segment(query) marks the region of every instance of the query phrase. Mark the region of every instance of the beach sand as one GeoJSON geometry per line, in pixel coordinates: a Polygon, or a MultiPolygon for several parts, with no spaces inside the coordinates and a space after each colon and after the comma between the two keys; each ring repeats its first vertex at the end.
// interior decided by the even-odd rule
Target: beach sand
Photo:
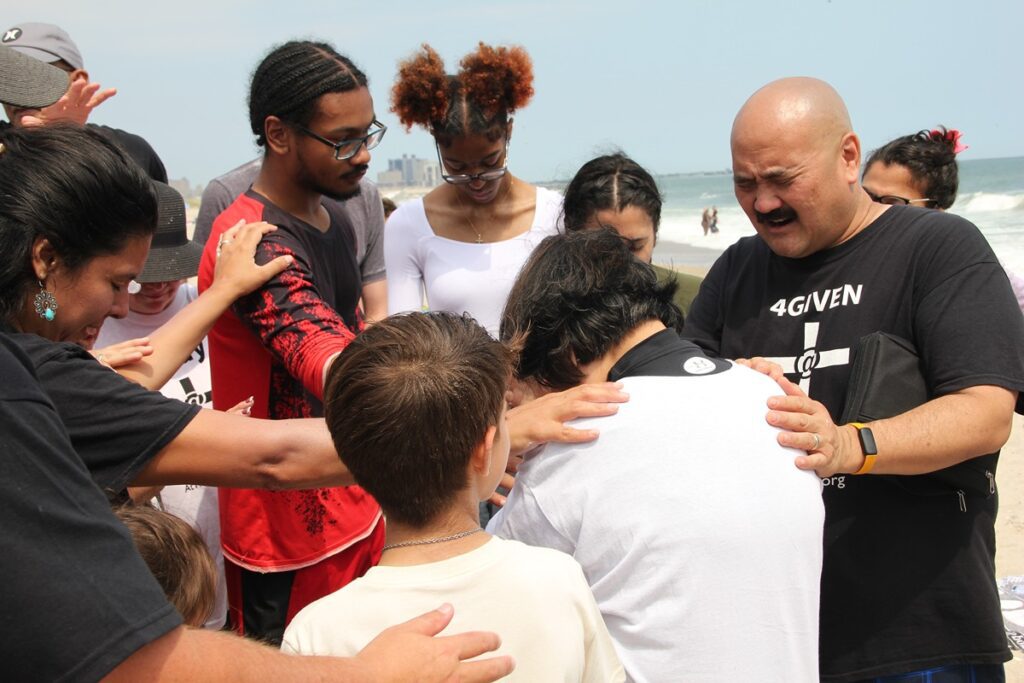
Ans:
{"type": "MultiPolygon", "coordinates": [[[[996,525],[997,552],[996,557],[996,578],[1024,575],[1024,416],[1014,415],[1012,433],[1001,453],[997,473],[997,483],[999,491],[999,510],[996,525]]],[[[659,240],[653,256],[654,262],[683,272],[703,276],[721,253],[719,251],[659,240]]],[[[1009,683],[1024,683],[1024,653],[1014,651],[1014,659],[1006,665],[1006,678],[1009,683]]]]}
{"type": "Polygon", "coordinates": [[[692,246],[660,239],[655,246],[652,258],[653,262],[658,265],[675,269],[692,274],[704,275],[714,262],[722,254],[718,250],[692,246]]]}
{"type": "MultiPolygon", "coordinates": [[[[997,483],[999,491],[999,510],[996,525],[997,552],[996,557],[996,574],[998,578],[1024,575],[1024,416],[1015,415],[1010,439],[1002,450],[997,471],[997,483]]],[[[1024,653],[1015,652],[1013,660],[1005,666],[1008,683],[1024,683],[1024,653]]]]}

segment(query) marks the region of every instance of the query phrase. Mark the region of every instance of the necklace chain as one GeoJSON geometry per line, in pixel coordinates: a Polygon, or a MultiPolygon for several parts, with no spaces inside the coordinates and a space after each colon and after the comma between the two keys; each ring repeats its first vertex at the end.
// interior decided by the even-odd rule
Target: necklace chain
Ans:
{"type": "MultiPolygon", "coordinates": [[[[483,244],[482,234],[476,227],[470,217],[470,209],[463,201],[461,195],[457,189],[456,192],[456,198],[460,206],[464,211],[464,217],[471,230],[476,234],[476,244],[483,244]]],[[[509,181],[504,196],[508,196],[511,192],[514,179],[509,175],[509,181]]]]}
{"type": "Polygon", "coordinates": [[[385,545],[383,548],[384,551],[395,548],[422,545],[436,544],[455,540],[466,537],[484,530],[480,527],[479,527],[447,536],[422,540],[407,541],[398,543],[385,545]]]}

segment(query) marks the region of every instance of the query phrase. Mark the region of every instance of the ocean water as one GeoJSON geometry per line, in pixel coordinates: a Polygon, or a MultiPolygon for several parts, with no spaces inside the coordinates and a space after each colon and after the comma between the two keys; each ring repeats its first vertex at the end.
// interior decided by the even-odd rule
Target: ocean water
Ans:
{"type": "MultiPolygon", "coordinates": [[[[950,211],[966,218],[979,227],[1004,265],[1018,274],[1024,274],[1024,157],[999,159],[969,160],[960,161],[960,186],[957,200],[950,211]]],[[[660,239],[700,247],[723,250],[742,236],[755,234],[753,228],[734,198],[731,175],[723,173],[711,175],[661,176],[656,179],[665,198],[659,235],[660,239]],[[703,207],[718,206],[719,234],[704,236],[700,223],[703,207]]]]}

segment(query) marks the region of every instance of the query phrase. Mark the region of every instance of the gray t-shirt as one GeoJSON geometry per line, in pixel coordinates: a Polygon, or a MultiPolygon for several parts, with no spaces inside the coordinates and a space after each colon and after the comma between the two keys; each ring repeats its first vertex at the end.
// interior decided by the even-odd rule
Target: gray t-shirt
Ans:
{"type": "MultiPolygon", "coordinates": [[[[378,189],[372,182],[364,178],[360,183],[360,194],[338,204],[347,215],[353,227],[357,246],[356,259],[359,265],[363,285],[385,278],[385,266],[383,248],[383,234],[384,218],[383,209],[378,189]]],[[[262,158],[256,158],[212,180],[204,190],[195,226],[194,241],[204,245],[209,237],[214,220],[241,194],[248,190],[259,174],[262,158]]],[[[324,197],[324,203],[336,201],[324,197]]]]}

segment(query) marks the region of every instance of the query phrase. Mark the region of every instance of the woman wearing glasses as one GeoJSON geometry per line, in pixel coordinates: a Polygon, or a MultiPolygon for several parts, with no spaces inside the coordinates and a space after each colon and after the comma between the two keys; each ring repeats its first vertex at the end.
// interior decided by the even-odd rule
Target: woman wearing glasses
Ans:
{"type": "MultiPolygon", "coordinates": [[[[958,190],[958,164],[955,156],[968,148],[960,141],[961,132],[940,127],[934,130],[923,130],[915,134],[897,138],[871,153],[865,165],[862,182],[862,187],[874,201],[885,204],[912,205],[945,211],[954,205],[958,190]]],[[[1024,313],[1024,279],[1007,270],[1007,274],[1020,308],[1024,313]]]]}
{"type": "Polygon", "coordinates": [[[950,208],[955,201],[958,189],[958,169],[956,155],[967,147],[960,144],[961,132],[940,127],[934,131],[923,130],[915,134],[897,138],[871,153],[865,165],[862,186],[873,200],[885,204],[912,205],[943,210],[950,208]]]}
{"type": "Polygon", "coordinates": [[[512,127],[511,113],[527,104],[533,94],[531,59],[521,47],[492,47],[481,43],[476,51],[462,59],[458,75],[446,75],[441,58],[429,45],[401,64],[392,95],[392,108],[406,127],[421,125],[433,135],[444,183],[420,199],[405,203],[388,219],[385,242],[389,313],[421,309],[425,297],[429,309],[468,313],[496,337],[500,315],[516,274],[535,246],[545,237],[556,232],[561,199],[557,193],[516,179],[508,169],[512,127]]]}

